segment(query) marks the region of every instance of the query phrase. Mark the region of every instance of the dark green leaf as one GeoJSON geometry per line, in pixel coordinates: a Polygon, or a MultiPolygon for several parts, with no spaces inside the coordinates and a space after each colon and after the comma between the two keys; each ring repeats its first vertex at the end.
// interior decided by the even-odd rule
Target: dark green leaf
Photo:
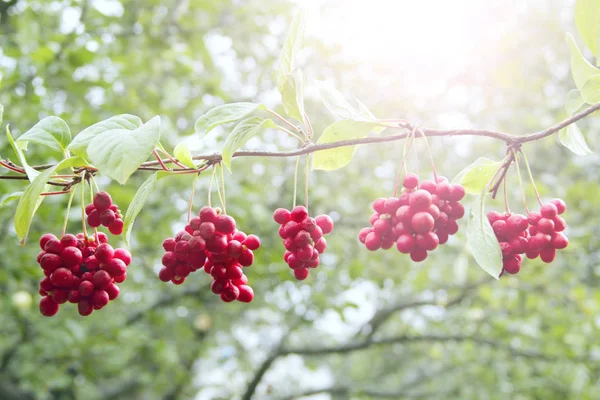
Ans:
{"type": "MultiPolygon", "coordinates": [[[[329,125],[318,139],[317,144],[323,144],[366,137],[371,130],[378,126],[372,122],[341,120],[329,125]]],[[[350,162],[355,152],[355,146],[346,146],[330,149],[317,151],[313,156],[313,169],[328,170],[333,170],[341,168],[350,162]]]]}
{"type": "Polygon", "coordinates": [[[122,129],[116,129],[108,130],[96,135],[88,144],[88,156],[90,160],[98,169],[102,173],[110,177],[123,184],[152,153],[160,138],[160,117],[156,116],[145,124],[134,130],[122,129]]]}
{"type": "Polygon", "coordinates": [[[23,244],[29,230],[32,219],[38,208],[45,198],[45,196],[40,196],[43,192],[48,190],[48,186],[47,182],[55,172],[65,168],[85,166],[88,165],[84,159],[80,157],[73,157],[64,160],[54,166],[43,171],[34,179],[21,196],[15,213],[14,222],[15,229],[18,237],[23,244]]]}
{"type": "Polygon", "coordinates": [[[68,150],[77,155],[88,158],[87,148],[91,141],[96,137],[108,131],[119,130],[133,131],[143,125],[142,120],[137,116],[126,114],[122,114],[107,119],[90,126],[76,135],[68,147],[68,150]]]}
{"type": "Polygon", "coordinates": [[[495,278],[498,279],[502,269],[502,256],[499,243],[489,222],[485,212],[485,200],[488,194],[488,186],[486,186],[473,202],[470,210],[466,235],[467,239],[467,246],[478,264],[482,269],[495,278]]]}
{"type": "Polygon", "coordinates": [[[69,144],[71,140],[71,132],[66,122],[60,118],[55,116],[49,116],[40,121],[16,140],[17,142],[23,142],[25,147],[27,142],[33,142],[50,148],[54,150],[61,151],[65,149],[69,144]]]}
{"type": "Polygon", "coordinates": [[[234,122],[246,117],[257,110],[265,109],[266,107],[262,104],[260,104],[245,102],[220,105],[210,110],[196,121],[195,128],[196,133],[205,134],[209,132],[216,127],[223,124],[234,122]]]}
{"type": "Polygon", "coordinates": [[[270,119],[266,119],[259,117],[254,117],[243,120],[238,124],[227,138],[222,151],[223,162],[228,169],[231,170],[231,161],[233,153],[246,143],[251,138],[261,132],[265,128],[275,128],[278,126],[270,119]]]}

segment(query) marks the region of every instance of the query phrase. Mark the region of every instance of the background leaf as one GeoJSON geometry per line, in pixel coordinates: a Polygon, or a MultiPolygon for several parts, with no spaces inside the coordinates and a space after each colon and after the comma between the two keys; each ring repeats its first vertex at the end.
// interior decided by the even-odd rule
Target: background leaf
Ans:
{"type": "Polygon", "coordinates": [[[584,83],[583,88],[581,92],[583,99],[586,103],[593,104],[600,102],[600,74],[591,77],[584,83]]]}
{"type": "Polygon", "coordinates": [[[599,55],[598,41],[600,25],[600,1],[596,0],[577,0],[575,7],[575,22],[580,35],[587,46],[595,56],[599,55]]]}
{"type": "Polygon", "coordinates": [[[568,92],[566,101],[565,108],[570,115],[574,114],[577,111],[585,104],[580,91],[576,89],[573,89],[568,92]]]}
{"type": "Polygon", "coordinates": [[[43,171],[35,178],[23,193],[18,203],[14,218],[14,224],[17,235],[21,242],[23,243],[29,231],[33,216],[45,198],[45,196],[39,196],[50,186],[46,183],[56,171],[63,169],[77,166],[79,167],[88,165],[84,159],[80,157],[73,157],[63,160],[54,166],[43,171]]]}
{"type": "MultiPolygon", "coordinates": [[[[365,122],[346,120],[341,120],[329,125],[318,139],[317,144],[322,144],[345,140],[357,139],[366,137],[371,130],[378,125],[372,122],[365,122]]],[[[346,146],[333,149],[322,150],[318,151],[313,154],[313,169],[328,170],[333,170],[341,168],[350,162],[356,150],[355,146],[346,146]]]]}
{"type": "Polygon", "coordinates": [[[127,180],[137,169],[152,153],[160,138],[160,117],[156,116],[145,124],[138,128],[133,130],[121,129],[114,129],[103,132],[95,136],[88,145],[89,151],[89,159],[100,172],[114,179],[123,185],[127,180]]]}
{"type": "Polygon", "coordinates": [[[304,74],[299,70],[297,70],[292,73],[287,74],[285,81],[281,89],[280,89],[282,97],[282,103],[287,115],[299,121],[304,121],[304,74]]]}
{"type": "Polygon", "coordinates": [[[453,182],[460,182],[460,184],[464,186],[466,192],[470,194],[479,194],[487,185],[497,170],[501,163],[484,157],[480,157],[460,172],[453,180],[453,182]]]}
{"type": "Polygon", "coordinates": [[[583,92],[583,88],[586,81],[594,75],[600,74],[600,70],[596,68],[585,59],[579,49],[572,35],[567,32],[567,40],[571,54],[571,72],[577,88],[583,92]]]}
{"type": "Polygon", "coordinates": [[[174,156],[179,162],[188,167],[192,168],[196,167],[192,158],[192,156],[188,146],[185,143],[181,142],[174,147],[174,156]]]}
{"type": "Polygon", "coordinates": [[[29,130],[17,138],[17,142],[33,142],[50,148],[59,151],[64,150],[69,144],[71,140],[71,132],[66,122],[60,118],[55,116],[49,116],[40,121],[29,130]]]}
{"type": "Polygon", "coordinates": [[[576,124],[574,123],[561,130],[558,135],[560,143],[566,147],[574,153],[583,156],[593,154],[593,151],[589,147],[582,133],[576,124]]]}
{"type": "Polygon", "coordinates": [[[222,153],[223,162],[228,169],[231,170],[231,161],[233,153],[246,143],[251,138],[262,131],[262,129],[271,127],[276,129],[277,125],[270,119],[266,119],[259,117],[251,117],[240,122],[228,136],[223,148],[222,153]]]}
{"type": "Polygon", "coordinates": [[[5,195],[0,201],[0,207],[6,206],[5,205],[17,200],[21,197],[23,193],[22,191],[17,191],[19,192],[15,192],[5,195]]]}
{"type": "Polygon", "coordinates": [[[307,10],[303,7],[300,7],[294,16],[289,28],[285,43],[279,58],[279,69],[277,81],[278,90],[283,94],[288,75],[295,69],[294,66],[296,56],[298,52],[302,47],[306,25],[307,10]]]}
{"type": "Polygon", "coordinates": [[[467,247],[480,267],[494,278],[498,279],[502,269],[502,256],[500,246],[486,215],[485,210],[485,200],[487,195],[488,187],[487,185],[474,200],[470,209],[466,235],[467,243],[467,247]]]}
{"type": "Polygon", "coordinates": [[[246,117],[257,110],[267,109],[263,104],[261,104],[246,102],[240,102],[221,105],[211,109],[197,120],[195,124],[195,133],[206,134],[216,127],[223,124],[234,122],[246,117]]]}
{"type": "Polygon", "coordinates": [[[138,116],[127,114],[121,114],[107,119],[90,126],[76,135],[68,147],[71,152],[82,157],[88,158],[87,149],[89,144],[95,137],[106,132],[114,130],[126,130],[131,131],[136,129],[143,125],[142,121],[138,116]]]}

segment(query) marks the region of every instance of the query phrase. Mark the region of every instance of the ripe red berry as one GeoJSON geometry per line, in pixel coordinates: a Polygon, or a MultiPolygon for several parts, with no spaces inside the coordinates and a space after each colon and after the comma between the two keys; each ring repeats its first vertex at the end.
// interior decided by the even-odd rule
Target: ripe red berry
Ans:
{"type": "Polygon", "coordinates": [[[167,251],[174,251],[176,243],[175,239],[173,238],[168,238],[164,240],[162,244],[164,250],[167,251]]]}
{"type": "Polygon", "coordinates": [[[95,253],[95,257],[102,263],[108,263],[114,256],[114,251],[113,247],[106,243],[107,244],[100,244],[97,248],[95,253]]]}
{"type": "Polygon", "coordinates": [[[247,236],[243,243],[248,249],[253,250],[257,250],[260,246],[260,239],[255,235],[251,235],[253,234],[247,236]]]}
{"type": "Polygon", "coordinates": [[[218,218],[218,214],[216,209],[208,206],[203,206],[199,212],[199,216],[203,222],[212,222],[212,223],[216,222],[217,218],[218,218]]]}
{"type": "Polygon", "coordinates": [[[87,297],[91,296],[94,290],[94,284],[90,281],[85,280],[80,283],[78,289],[82,297],[87,297]]]}
{"type": "Polygon", "coordinates": [[[60,242],[63,248],[72,247],[76,247],[78,243],[78,241],[75,235],[69,234],[65,234],[60,240],[60,242]]]}
{"type": "Polygon", "coordinates": [[[122,260],[114,258],[107,262],[102,264],[104,270],[109,273],[112,277],[116,277],[122,275],[126,273],[126,266],[125,264],[122,260]]]}
{"type": "Polygon", "coordinates": [[[109,301],[109,296],[107,292],[103,290],[95,290],[91,298],[91,302],[94,308],[96,309],[100,309],[107,305],[109,301]]]}
{"type": "Polygon", "coordinates": [[[303,206],[295,206],[291,211],[291,216],[292,220],[298,223],[301,223],[304,219],[308,217],[308,213],[307,209],[303,206]]]}
{"type": "Polygon", "coordinates": [[[95,209],[88,215],[87,219],[87,223],[92,227],[98,227],[101,225],[100,212],[95,209]]]}
{"type": "Polygon", "coordinates": [[[316,223],[319,228],[321,228],[323,234],[327,234],[331,233],[334,227],[334,224],[332,218],[327,215],[320,215],[315,218],[316,223]]]}
{"type": "Polygon", "coordinates": [[[44,249],[47,253],[51,253],[59,255],[62,251],[63,247],[58,239],[51,239],[46,242],[44,249]]]}
{"type": "Polygon", "coordinates": [[[294,275],[297,280],[304,280],[308,277],[309,273],[309,269],[307,268],[296,268],[298,269],[294,269],[294,275]]]}
{"type": "Polygon", "coordinates": [[[117,219],[108,226],[110,233],[116,236],[122,234],[124,226],[124,223],[122,219],[117,219]]]}
{"type": "Polygon", "coordinates": [[[407,173],[404,178],[403,182],[403,186],[407,189],[411,190],[416,188],[418,185],[418,177],[416,174],[412,173],[407,173]]]}
{"type": "Polygon", "coordinates": [[[120,292],[120,290],[118,286],[116,284],[112,283],[105,289],[109,297],[109,300],[113,300],[117,298],[120,292]]]}
{"type": "Polygon", "coordinates": [[[232,217],[223,214],[218,217],[216,223],[215,221],[215,226],[216,230],[226,235],[234,232],[236,227],[235,221],[232,217]]]}
{"type": "Polygon", "coordinates": [[[422,211],[426,211],[430,206],[432,202],[431,194],[427,191],[422,189],[419,189],[412,193],[409,199],[409,203],[410,209],[414,212],[422,211]]]}
{"type": "Polygon", "coordinates": [[[415,239],[412,235],[408,234],[404,234],[399,237],[396,242],[396,246],[398,251],[402,253],[407,254],[411,253],[414,249],[416,244],[416,240],[415,239]]]}
{"type": "Polygon", "coordinates": [[[563,234],[559,232],[556,232],[552,237],[551,243],[553,248],[556,249],[563,249],[567,247],[568,245],[568,241],[567,237],[563,234]]]}
{"type": "Polygon", "coordinates": [[[44,250],[45,248],[46,243],[51,240],[58,240],[56,236],[50,233],[46,233],[41,236],[39,242],[41,249],[44,250]]]}
{"type": "Polygon", "coordinates": [[[291,214],[289,210],[283,208],[279,208],[274,211],[273,217],[275,221],[276,222],[281,225],[285,224],[290,221],[291,221],[291,214]]]}
{"type": "Polygon", "coordinates": [[[82,299],[78,304],[78,311],[81,316],[89,316],[93,311],[93,306],[90,300],[84,299],[82,299]]]}
{"type": "Polygon", "coordinates": [[[102,212],[109,209],[112,204],[112,200],[110,195],[106,192],[105,191],[101,191],[101,192],[96,193],[95,197],[94,195],[93,203],[95,207],[98,212],[102,212]]]}
{"type": "Polygon", "coordinates": [[[101,224],[105,226],[109,226],[111,224],[116,220],[116,216],[114,212],[112,210],[108,209],[109,210],[102,211],[99,216],[100,218],[101,224]]]}
{"type": "Polygon", "coordinates": [[[54,271],[50,277],[51,283],[56,287],[62,288],[66,288],[70,287],[73,276],[72,272],[66,268],[59,268],[54,271]]]}
{"type": "Polygon", "coordinates": [[[59,304],[53,301],[51,297],[49,296],[44,296],[40,301],[39,308],[42,315],[48,317],[56,315],[59,309],[59,304]]]}
{"type": "Polygon", "coordinates": [[[97,270],[92,278],[92,282],[95,288],[104,290],[105,289],[110,285],[111,285],[113,280],[109,273],[107,271],[103,270],[97,270]]]}
{"type": "Polygon", "coordinates": [[[239,294],[237,298],[238,301],[248,303],[252,301],[254,297],[254,293],[251,287],[244,284],[245,285],[238,285],[239,294]]]}
{"type": "Polygon", "coordinates": [[[557,206],[552,203],[547,203],[541,206],[540,212],[542,216],[543,217],[552,219],[553,218],[558,214],[558,211],[557,206]]]}
{"type": "Polygon", "coordinates": [[[131,262],[132,257],[130,253],[127,249],[120,248],[116,248],[118,249],[115,249],[113,257],[122,260],[125,264],[128,267],[131,262]]]}
{"type": "Polygon", "coordinates": [[[552,200],[549,202],[555,205],[557,209],[557,213],[560,214],[564,213],[566,210],[566,203],[561,199],[557,198],[552,200]]]}
{"type": "Polygon", "coordinates": [[[414,248],[412,252],[411,250],[410,257],[414,262],[419,262],[424,261],[427,257],[427,252],[425,249],[419,248],[414,248]]]}
{"type": "Polygon", "coordinates": [[[41,257],[40,262],[40,266],[46,271],[52,272],[58,268],[62,266],[62,260],[60,256],[55,254],[49,253],[47,253],[41,257]]]}
{"type": "Polygon", "coordinates": [[[425,212],[418,212],[412,217],[411,222],[411,226],[415,232],[420,233],[424,233],[429,232],[433,229],[435,222],[433,218],[429,213],[425,212]]]}

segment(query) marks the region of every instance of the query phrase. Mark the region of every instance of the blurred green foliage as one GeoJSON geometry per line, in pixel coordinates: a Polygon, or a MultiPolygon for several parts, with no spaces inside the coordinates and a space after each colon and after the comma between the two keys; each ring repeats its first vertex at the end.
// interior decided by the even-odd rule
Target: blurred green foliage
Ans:
{"type": "MultiPolygon", "coordinates": [[[[0,399],[241,399],[264,364],[253,399],[298,398],[303,394],[335,399],[406,398],[515,399],[600,399],[600,230],[598,222],[600,157],[576,157],[552,138],[525,145],[542,198],[562,197],[567,201],[570,245],[549,265],[527,259],[519,275],[492,281],[466,251],[463,222],[459,234],[419,265],[394,251],[369,253],[355,240],[358,230],[367,224],[372,199],[391,194],[402,143],[361,146],[352,162],[342,170],[313,172],[310,177],[311,214],[329,213],[337,223],[320,267],[304,282],[296,282],[282,259],[283,251],[271,214],[275,208],[292,206],[294,159],[236,158],[226,179],[228,208],[242,230],[260,235],[263,244],[247,274],[257,296],[252,304],[225,304],[209,290],[210,279],[201,272],[194,274],[180,288],[157,281],[162,240],[184,226],[193,178],[184,176],[160,180],[134,225],[130,246],[135,259],[117,300],[85,319],[68,303],[54,318],[44,318],[37,312],[37,286],[42,273],[35,261],[38,237],[44,232],[60,233],[66,201],[62,196],[48,198],[35,217],[26,246],[21,247],[12,226],[15,202],[0,207],[0,399]],[[316,347],[331,349],[309,355],[316,347]]],[[[276,63],[293,5],[286,1],[260,0],[191,1],[165,0],[116,0],[92,1],[0,0],[0,101],[4,106],[4,119],[17,137],[47,115],[58,115],[70,124],[73,135],[101,119],[128,112],[145,120],[160,114],[165,124],[161,141],[169,151],[183,139],[195,154],[217,151],[224,142],[226,128],[201,138],[193,135],[195,120],[213,106],[232,101],[257,101],[276,108],[276,63]]],[[[379,117],[404,118],[437,128],[476,127],[519,133],[537,131],[564,117],[565,94],[572,88],[564,31],[574,31],[572,6],[556,0],[511,3],[493,0],[481,7],[493,17],[482,21],[481,42],[472,48],[463,70],[445,70],[442,65],[418,66],[418,55],[399,52],[389,64],[348,58],[343,48],[310,35],[301,62],[308,79],[330,79],[348,96],[355,95],[379,117]]],[[[499,161],[506,150],[493,140],[450,138],[431,139],[437,171],[451,178],[480,155],[499,161]]],[[[149,173],[139,171],[123,186],[102,178],[99,183],[124,210],[149,173]]],[[[246,144],[247,148],[284,149],[293,145],[281,132],[268,132],[246,144]]],[[[306,109],[319,133],[333,120],[308,88],[306,109]]],[[[27,154],[30,164],[56,162],[60,154],[32,144],[27,154]]],[[[592,149],[599,149],[598,120],[591,117],[579,124],[592,149]]],[[[510,171],[509,198],[514,211],[523,212],[516,173],[510,171]]],[[[198,181],[195,209],[207,203],[208,174],[198,181]]],[[[24,182],[0,180],[1,195],[23,190],[24,182]]],[[[431,174],[424,147],[419,146],[421,176],[431,174]]],[[[332,0],[323,5],[323,12],[344,9],[344,0],[332,0]]],[[[0,139],[1,157],[15,159],[6,138],[0,139]]],[[[80,227],[79,212],[72,212],[68,228],[75,233],[80,227]]],[[[488,202],[488,208],[503,209],[502,200],[488,202]]],[[[525,185],[531,208],[535,198],[530,185],[525,185]]]]}

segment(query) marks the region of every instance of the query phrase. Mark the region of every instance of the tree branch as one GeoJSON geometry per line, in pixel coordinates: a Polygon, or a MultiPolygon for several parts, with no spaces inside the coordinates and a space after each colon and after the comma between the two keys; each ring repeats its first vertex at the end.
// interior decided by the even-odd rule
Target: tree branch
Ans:
{"type": "MultiPolygon", "coordinates": [[[[426,128],[422,130],[426,137],[467,136],[486,137],[504,141],[507,146],[513,148],[518,148],[524,143],[540,140],[551,135],[599,110],[600,110],[600,103],[591,106],[580,112],[544,130],[523,135],[517,135],[488,130],[466,129],[443,130],[426,128]]],[[[324,150],[358,145],[393,142],[404,139],[410,134],[406,132],[397,135],[371,137],[320,144],[309,143],[298,149],[287,151],[272,152],[268,151],[237,151],[231,156],[236,158],[241,157],[292,157],[304,155],[324,150]]],[[[141,164],[138,170],[161,170],[161,168],[152,168],[158,166],[162,163],[169,164],[179,160],[172,160],[167,158],[160,161],[149,161],[141,164]]],[[[195,160],[208,160],[215,164],[222,161],[221,152],[191,157],[195,160]]],[[[31,167],[38,170],[50,168],[56,164],[46,164],[31,167]]],[[[412,125],[397,125],[389,128],[412,129],[412,125]]],[[[0,179],[16,179],[14,178],[6,178],[0,175],[0,179]]],[[[182,169],[174,171],[187,171],[187,169],[182,169]]]]}

